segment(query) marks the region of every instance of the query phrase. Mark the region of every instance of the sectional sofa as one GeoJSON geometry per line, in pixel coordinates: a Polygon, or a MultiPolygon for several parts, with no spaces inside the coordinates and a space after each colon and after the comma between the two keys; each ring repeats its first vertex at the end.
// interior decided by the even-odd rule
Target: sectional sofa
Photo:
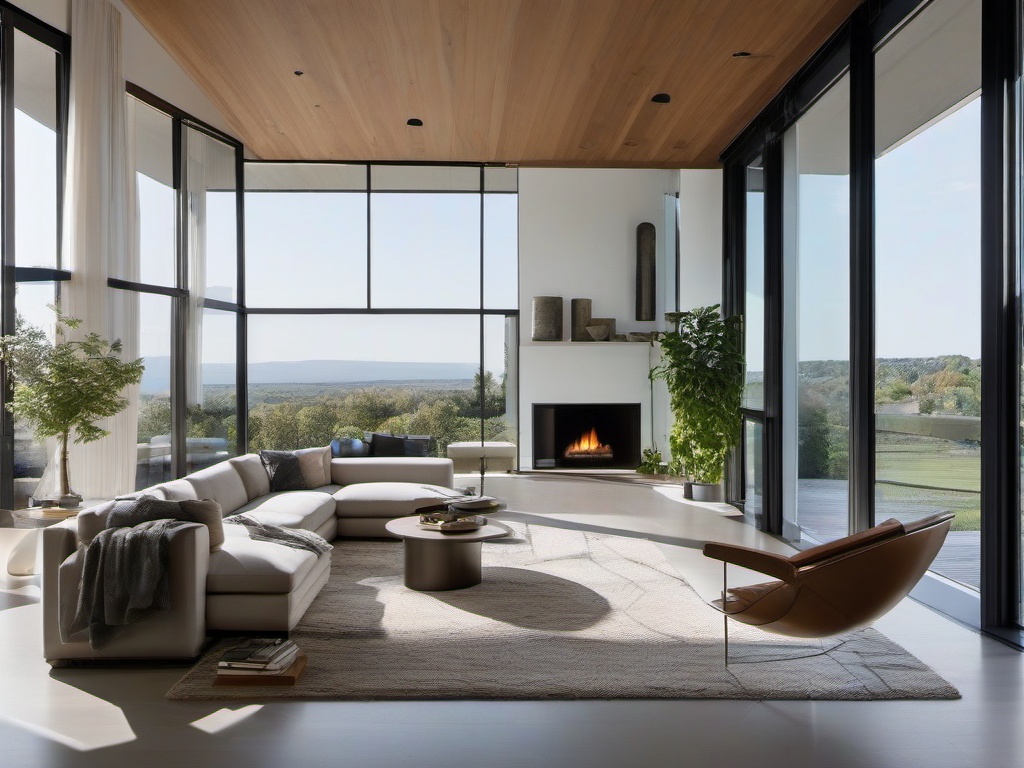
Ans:
{"type": "MultiPolygon", "coordinates": [[[[62,639],[60,628],[61,602],[78,593],[85,545],[103,528],[114,501],[80,511],[78,517],[47,528],[43,535],[42,598],[44,616],[43,639],[45,658],[54,664],[69,659],[126,658],[193,658],[200,652],[209,631],[287,631],[293,628],[328,579],[332,553],[321,555],[253,539],[243,526],[188,524],[171,533],[169,547],[170,610],[128,626],[122,634],[102,649],[92,649],[84,632],[62,639]]],[[[312,489],[271,492],[269,476],[258,454],[235,457],[182,478],[140,491],[167,500],[214,499],[225,517],[243,512],[262,523],[314,531],[329,541],[339,537],[389,537],[384,524],[452,493],[453,465],[449,459],[417,458],[333,458],[328,448],[302,450],[302,471],[312,489]]]]}

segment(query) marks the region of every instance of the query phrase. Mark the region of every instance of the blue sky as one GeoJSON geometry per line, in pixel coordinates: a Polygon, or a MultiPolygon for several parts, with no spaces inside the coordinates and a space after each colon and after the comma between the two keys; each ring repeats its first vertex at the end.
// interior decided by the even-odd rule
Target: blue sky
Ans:
{"type": "MultiPolygon", "coordinates": [[[[976,98],[876,160],[876,356],[882,358],[952,355],[980,358],[980,99],[976,98]]],[[[801,360],[849,360],[849,183],[847,175],[802,174],[799,187],[799,356],[801,360]]],[[[761,195],[748,195],[748,254],[763,253],[761,195]]],[[[748,271],[748,327],[759,330],[757,319],[763,314],[763,277],[748,271]]],[[[761,349],[748,349],[748,368],[755,371],[763,369],[761,349]]]]}
{"type": "MultiPolygon", "coordinates": [[[[916,357],[946,354],[980,355],[980,104],[977,98],[878,159],[876,166],[877,213],[876,218],[876,345],[878,357],[916,357]]],[[[365,297],[366,195],[309,193],[292,195],[257,194],[247,196],[249,305],[359,306],[365,297]]],[[[373,299],[376,306],[474,306],[479,288],[477,194],[417,195],[377,194],[371,233],[375,257],[373,299]]],[[[318,319],[323,329],[337,328],[337,334],[315,332],[316,322],[306,318],[278,318],[278,332],[260,320],[250,342],[250,359],[331,359],[472,361],[477,355],[478,335],[464,318],[349,318],[318,319]]],[[[803,360],[848,359],[847,176],[806,174],[801,179],[800,356],[803,360]]],[[[23,151],[18,153],[18,252],[20,264],[52,265],[55,251],[52,183],[53,131],[17,110],[16,129],[23,151]]],[[[485,236],[487,267],[486,295],[488,306],[511,307],[517,303],[517,216],[515,195],[495,195],[487,197],[485,236]]],[[[173,247],[173,196],[166,186],[140,176],[142,280],[170,284],[173,247]]],[[[214,194],[209,196],[208,280],[213,298],[233,298],[231,196],[214,194]]],[[[233,334],[204,333],[207,361],[226,362],[234,358],[233,334]]],[[[21,285],[19,306],[30,321],[46,320],[40,304],[49,287],[21,285]]],[[[496,319],[487,322],[487,368],[503,368],[503,321],[496,319]]],[[[166,323],[145,322],[141,338],[143,354],[167,354],[166,323]]],[[[753,319],[761,306],[760,288],[752,278],[747,303],[753,319]]],[[[164,302],[143,297],[154,305],[143,314],[155,318],[164,302]]],[[[750,231],[748,247],[760,249],[759,231],[750,231]]],[[[750,350],[750,369],[762,367],[755,350],[750,350]]],[[[749,215],[760,216],[755,199],[749,215]]]]}

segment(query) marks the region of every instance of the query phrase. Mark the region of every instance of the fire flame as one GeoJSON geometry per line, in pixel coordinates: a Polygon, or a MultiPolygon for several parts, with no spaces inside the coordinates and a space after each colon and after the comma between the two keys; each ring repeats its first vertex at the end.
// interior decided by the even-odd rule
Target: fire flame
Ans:
{"type": "Polygon", "coordinates": [[[585,456],[590,456],[611,457],[613,453],[612,447],[601,443],[594,427],[590,431],[585,433],[579,438],[565,449],[564,457],[585,456]]]}

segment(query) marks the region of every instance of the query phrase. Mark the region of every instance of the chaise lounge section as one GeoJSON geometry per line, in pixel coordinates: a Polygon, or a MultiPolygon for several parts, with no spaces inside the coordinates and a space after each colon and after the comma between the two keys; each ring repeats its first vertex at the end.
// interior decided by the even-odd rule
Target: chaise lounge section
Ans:
{"type": "MultiPolygon", "coordinates": [[[[223,537],[203,524],[187,524],[172,533],[169,543],[170,610],[128,626],[111,644],[94,650],[85,632],[61,639],[60,601],[78,592],[84,546],[103,528],[114,501],[81,511],[77,517],[44,530],[43,567],[44,656],[53,663],[69,659],[131,658],[193,658],[200,652],[208,631],[287,631],[295,626],[328,579],[332,552],[321,555],[253,539],[242,525],[224,525],[223,537]]],[[[310,490],[270,491],[270,479],[258,454],[235,457],[182,478],[139,491],[165,500],[212,499],[219,504],[224,517],[243,513],[261,523],[313,531],[329,541],[337,537],[389,537],[385,524],[453,493],[454,474],[451,460],[427,458],[331,458],[330,449],[305,449],[303,475],[310,490]]]]}

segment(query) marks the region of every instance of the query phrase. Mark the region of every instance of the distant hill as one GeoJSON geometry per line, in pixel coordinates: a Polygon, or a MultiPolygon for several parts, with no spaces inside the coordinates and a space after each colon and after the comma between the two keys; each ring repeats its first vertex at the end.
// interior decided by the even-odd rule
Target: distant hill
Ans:
{"type": "MultiPolygon", "coordinates": [[[[445,380],[471,380],[479,370],[477,365],[470,363],[430,363],[373,361],[310,360],[306,361],[256,363],[249,365],[249,384],[324,384],[366,382],[391,382],[445,380]]],[[[146,368],[141,385],[142,393],[151,394],[167,391],[170,374],[170,359],[166,357],[146,358],[146,368]]],[[[230,385],[235,383],[235,365],[223,363],[203,364],[203,380],[206,385],[230,385]]]]}

